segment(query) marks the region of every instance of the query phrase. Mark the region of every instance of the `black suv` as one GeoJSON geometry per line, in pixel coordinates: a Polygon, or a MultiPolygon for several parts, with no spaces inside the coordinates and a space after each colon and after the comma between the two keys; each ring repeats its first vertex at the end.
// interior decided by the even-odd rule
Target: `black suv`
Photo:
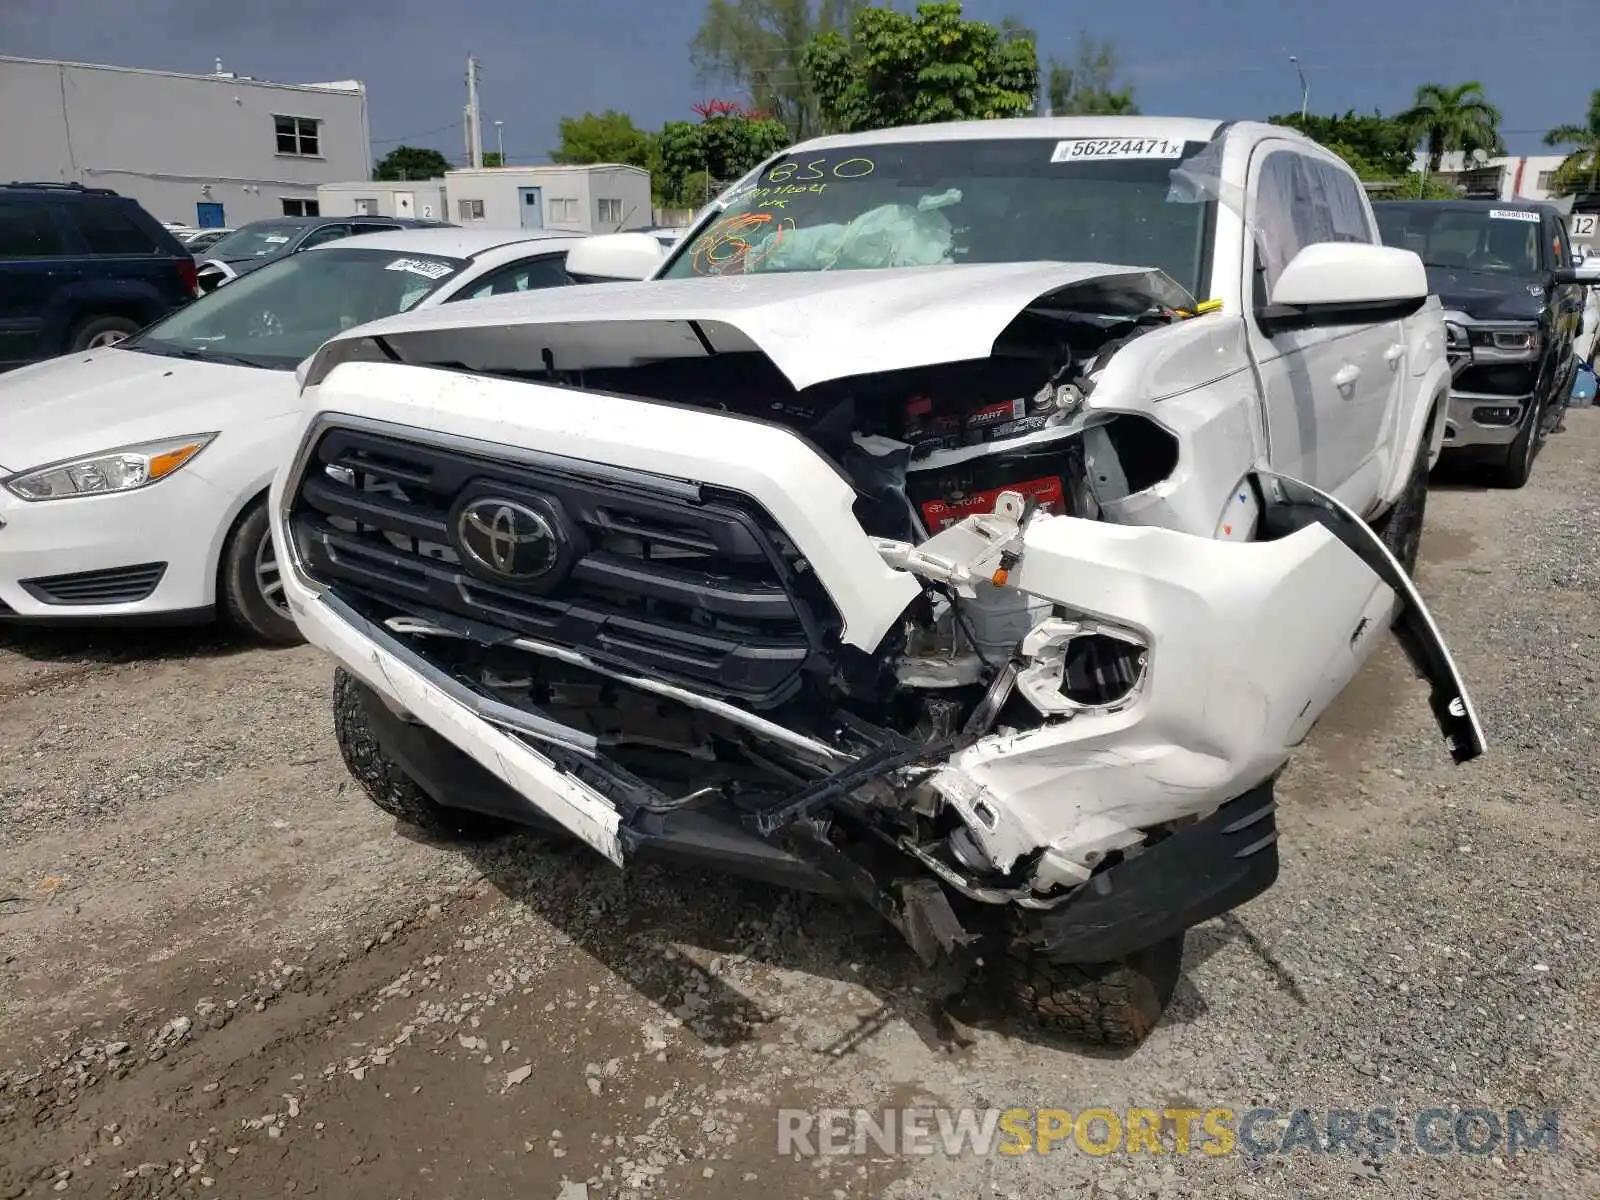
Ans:
{"type": "Polygon", "coordinates": [[[1547,435],[1561,425],[1579,365],[1573,347],[1585,300],[1584,274],[1574,255],[1561,211],[1548,203],[1514,200],[1387,201],[1372,205],[1385,243],[1417,251],[1426,265],[1431,290],[1440,298],[1447,324],[1454,378],[1443,446],[1447,457],[1490,465],[1503,486],[1519,487],[1527,481],[1534,458],[1547,435]]]}
{"type": "Polygon", "coordinates": [[[111,190],[74,184],[0,183],[0,369],[116,341],[188,302],[198,294],[197,268],[192,255],[135,201],[111,190]]]}
{"type": "Polygon", "coordinates": [[[231,279],[250,272],[281,258],[328,242],[366,233],[416,228],[447,228],[451,223],[411,218],[393,218],[361,215],[269,218],[244,225],[194,255],[199,267],[199,288],[207,293],[231,279]]]}

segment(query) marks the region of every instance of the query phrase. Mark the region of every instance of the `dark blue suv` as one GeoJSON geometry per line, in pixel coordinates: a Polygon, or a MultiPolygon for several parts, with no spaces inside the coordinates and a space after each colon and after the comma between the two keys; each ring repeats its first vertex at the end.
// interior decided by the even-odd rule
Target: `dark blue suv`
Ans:
{"type": "Polygon", "coordinates": [[[0,183],[0,369],[114,342],[188,302],[198,294],[197,266],[191,254],[135,201],[108,189],[71,184],[0,183]]]}

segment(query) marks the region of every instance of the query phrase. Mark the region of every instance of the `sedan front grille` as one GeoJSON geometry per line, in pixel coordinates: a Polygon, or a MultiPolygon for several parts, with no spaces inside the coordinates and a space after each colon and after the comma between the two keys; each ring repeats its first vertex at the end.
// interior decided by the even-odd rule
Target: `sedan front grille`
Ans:
{"type": "Polygon", "coordinates": [[[313,579],[355,599],[365,597],[394,612],[445,614],[554,644],[761,708],[780,704],[794,694],[832,610],[809,583],[806,567],[764,510],[746,497],[693,484],[582,461],[541,456],[511,462],[490,449],[446,447],[336,426],[321,436],[292,492],[288,524],[302,568],[313,579]],[[541,541],[547,532],[560,547],[546,555],[541,541]]]}

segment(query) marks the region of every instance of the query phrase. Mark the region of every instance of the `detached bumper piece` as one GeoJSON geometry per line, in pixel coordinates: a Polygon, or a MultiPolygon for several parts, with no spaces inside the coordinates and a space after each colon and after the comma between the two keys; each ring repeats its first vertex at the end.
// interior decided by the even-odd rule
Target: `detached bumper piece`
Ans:
{"type": "Polygon", "coordinates": [[[1075,897],[1057,909],[1048,910],[1031,923],[1029,938],[1044,954],[1064,962],[1109,962],[1156,944],[1241,905],[1266,891],[1276,880],[1279,868],[1273,787],[1270,781],[1234,799],[1201,821],[1185,827],[1091,879],[1075,897]]]}
{"type": "Polygon", "coordinates": [[[61,606],[130,603],[146,600],[155,590],[167,570],[167,563],[151,563],[131,566],[21,580],[19,585],[40,603],[61,606]]]}
{"type": "MultiPolygon", "coordinates": [[[[358,681],[357,686],[369,728],[382,750],[397,762],[436,803],[493,816],[515,824],[560,830],[519,793],[436,732],[393,713],[375,692],[358,681]]],[[[642,858],[669,858],[686,865],[731,872],[799,890],[836,895],[846,891],[839,881],[811,863],[694,809],[680,809],[668,812],[638,812],[624,839],[630,852],[642,858]]]]}

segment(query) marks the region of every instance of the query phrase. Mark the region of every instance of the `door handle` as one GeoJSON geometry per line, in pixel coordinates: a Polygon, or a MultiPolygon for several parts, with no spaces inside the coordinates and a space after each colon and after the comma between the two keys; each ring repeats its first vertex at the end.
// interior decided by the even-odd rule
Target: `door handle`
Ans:
{"type": "Polygon", "coordinates": [[[1353,364],[1346,364],[1333,374],[1332,380],[1336,387],[1343,389],[1350,387],[1359,379],[1361,372],[1359,367],[1353,364]]]}
{"type": "Polygon", "coordinates": [[[1405,353],[1405,344],[1396,342],[1390,345],[1386,350],[1384,354],[1385,361],[1391,365],[1396,364],[1402,359],[1405,353]]]}

